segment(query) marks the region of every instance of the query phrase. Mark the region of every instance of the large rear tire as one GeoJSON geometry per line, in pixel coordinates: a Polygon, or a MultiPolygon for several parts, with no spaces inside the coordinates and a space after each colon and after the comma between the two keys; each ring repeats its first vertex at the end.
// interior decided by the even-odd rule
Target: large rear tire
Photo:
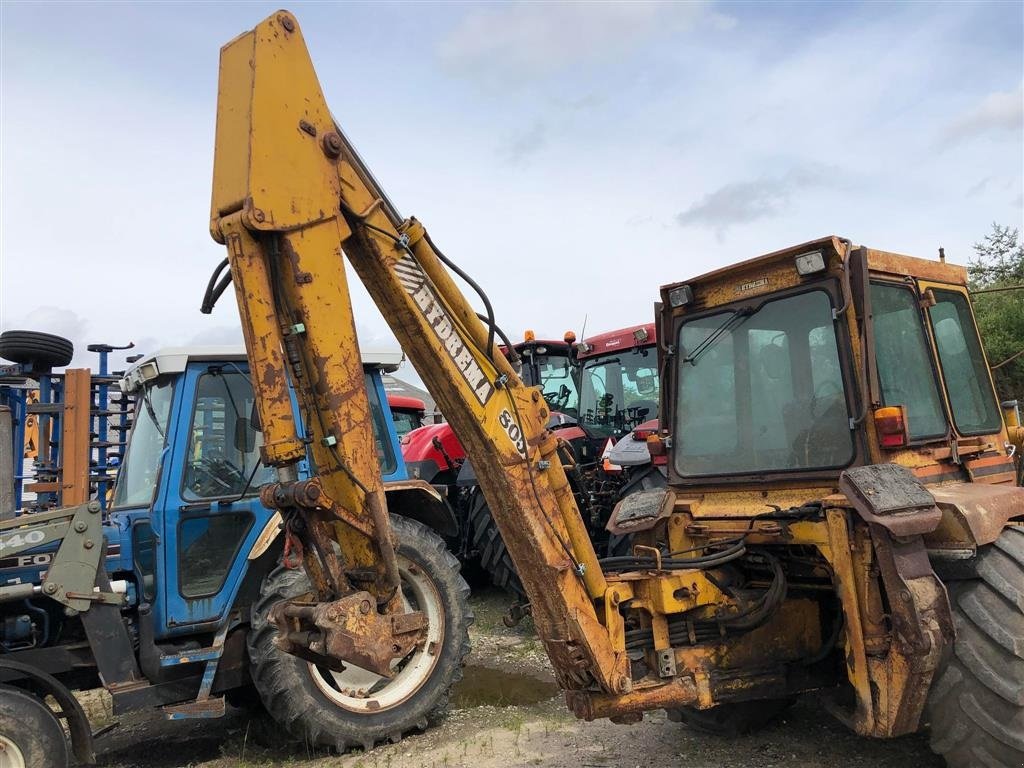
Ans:
{"type": "Polygon", "coordinates": [[[295,737],[314,745],[333,746],[340,752],[355,745],[368,750],[377,742],[386,739],[396,742],[409,730],[426,728],[430,719],[446,707],[450,689],[461,678],[464,659],[470,650],[468,629],[473,617],[467,601],[469,589],[459,573],[459,565],[436,533],[420,523],[397,516],[391,516],[403,593],[410,607],[428,614],[428,640],[396,666],[401,670],[390,680],[350,665],[339,674],[285,653],[273,646],[276,629],[267,619],[267,612],[276,602],[308,592],[308,580],[301,569],[277,568],[267,576],[252,615],[252,627],[247,640],[253,680],[268,713],[295,737]]]}
{"type": "Polygon", "coordinates": [[[52,711],[37,697],[23,690],[7,686],[0,686],[0,768],[67,768],[70,761],[68,745],[62,726],[52,711]]]}
{"type": "Polygon", "coordinates": [[[493,584],[505,591],[520,602],[528,602],[525,591],[500,532],[482,492],[479,487],[474,489],[469,502],[470,506],[469,517],[472,533],[472,544],[477,553],[481,569],[488,574],[493,584]]]}
{"type": "Polygon", "coordinates": [[[977,570],[979,578],[950,588],[956,639],[933,683],[926,705],[926,716],[930,723],[932,749],[943,756],[950,768],[1018,768],[1024,764],[1024,527],[1007,527],[995,543],[985,548],[978,556],[977,570]]]}

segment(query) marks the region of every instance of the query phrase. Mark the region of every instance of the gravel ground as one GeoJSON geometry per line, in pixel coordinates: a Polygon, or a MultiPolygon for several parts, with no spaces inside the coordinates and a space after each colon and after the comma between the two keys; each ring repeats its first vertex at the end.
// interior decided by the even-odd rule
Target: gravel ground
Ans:
{"type": "MultiPolygon", "coordinates": [[[[881,742],[857,737],[823,712],[811,697],[800,701],[776,724],[754,735],[729,739],[704,735],[667,721],[664,712],[649,713],[642,723],[623,727],[604,720],[591,723],[578,722],[568,713],[556,687],[546,658],[528,620],[512,631],[500,624],[505,602],[500,594],[488,593],[473,598],[477,621],[473,631],[473,653],[446,717],[427,733],[408,736],[398,744],[381,746],[369,753],[334,754],[284,740],[279,729],[261,714],[235,710],[218,720],[171,723],[154,713],[132,715],[98,741],[100,765],[110,768],[238,768],[284,766],[311,768],[418,768],[546,766],[550,768],[656,768],[672,766],[691,768],[869,768],[941,768],[943,762],[930,753],[923,735],[881,742]]],[[[110,721],[109,703],[100,692],[82,696],[97,725],[110,721]]]]}

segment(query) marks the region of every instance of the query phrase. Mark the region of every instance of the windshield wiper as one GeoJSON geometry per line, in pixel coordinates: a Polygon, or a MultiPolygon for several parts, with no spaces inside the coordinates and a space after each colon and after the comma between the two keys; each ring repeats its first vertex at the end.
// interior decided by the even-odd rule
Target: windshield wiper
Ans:
{"type": "Polygon", "coordinates": [[[587,369],[590,369],[608,364],[619,363],[621,358],[615,357],[613,358],[596,360],[590,364],[583,366],[587,369]]]}
{"type": "Polygon", "coordinates": [[[685,356],[682,362],[695,365],[698,358],[712,346],[727,332],[739,327],[746,319],[754,314],[761,307],[745,307],[733,311],[726,319],[690,352],[685,356]]]}
{"type": "Polygon", "coordinates": [[[151,388],[147,387],[143,390],[142,400],[148,414],[158,432],[162,438],[166,439],[166,434],[157,417],[153,406],[151,402],[150,395],[151,388]]]}

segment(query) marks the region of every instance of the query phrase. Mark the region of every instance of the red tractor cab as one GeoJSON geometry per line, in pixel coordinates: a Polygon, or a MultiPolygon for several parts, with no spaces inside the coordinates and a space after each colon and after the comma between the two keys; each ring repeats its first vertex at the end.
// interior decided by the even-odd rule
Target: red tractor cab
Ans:
{"type": "Polygon", "coordinates": [[[398,437],[404,443],[405,438],[410,432],[423,426],[426,422],[426,405],[424,401],[418,398],[393,394],[388,394],[387,399],[398,437]]]}
{"type": "Polygon", "coordinates": [[[657,344],[654,324],[650,323],[596,335],[579,344],[578,359],[580,374],[580,400],[579,421],[591,434],[616,441],[640,425],[658,417],[659,386],[657,344]]]}
{"type": "MultiPolygon", "coordinates": [[[[568,331],[562,340],[538,340],[532,331],[526,331],[524,341],[513,346],[521,367],[520,376],[528,386],[539,386],[552,413],[551,426],[555,428],[562,426],[571,427],[576,422],[579,406],[579,393],[576,379],[574,333],[568,331]]],[[[454,486],[465,459],[465,452],[448,423],[442,423],[418,427],[402,437],[403,455],[411,476],[428,481],[435,485],[454,486]]],[[[501,350],[508,356],[509,349],[502,345],[501,350]]],[[[567,434],[567,440],[575,437],[567,434]]]]}

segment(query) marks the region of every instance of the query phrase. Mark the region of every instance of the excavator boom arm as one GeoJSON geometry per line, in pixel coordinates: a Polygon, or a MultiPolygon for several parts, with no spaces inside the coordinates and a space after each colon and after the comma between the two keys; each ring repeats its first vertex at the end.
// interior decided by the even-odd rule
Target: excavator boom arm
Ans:
{"type": "Polygon", "coordinates": [[[211,224],[213,237],[227,246],[265,441],[264,460],[278,468],[279,482],[262,490],[263,501],[282,510],[289,528],[305,542],[305,562],[320,599],[342,597],[351,590],[352,574],[375,574],[365,585],[385,612],[399,610],[393,597],[397,579],[342,253],[349,261],[472,458],[481,485],[531,601],[534,619],[563,688],[625,694],[631,686],[625,650],[615,648],[600,618],[608,588],[557,454],[557,439],[546,427],[549,411],[537,388],[526,388],[450,275],[448,262],[416,219],[401,219],[330,115],[297,22],[281,11],[222,48],[211,224]],[[298,482],[294,466],[308,456],[316,471],[313,481],[298,482]],[[289,405],[289,381],[297,392],[304,420],[298,424],[289,405]]]}

